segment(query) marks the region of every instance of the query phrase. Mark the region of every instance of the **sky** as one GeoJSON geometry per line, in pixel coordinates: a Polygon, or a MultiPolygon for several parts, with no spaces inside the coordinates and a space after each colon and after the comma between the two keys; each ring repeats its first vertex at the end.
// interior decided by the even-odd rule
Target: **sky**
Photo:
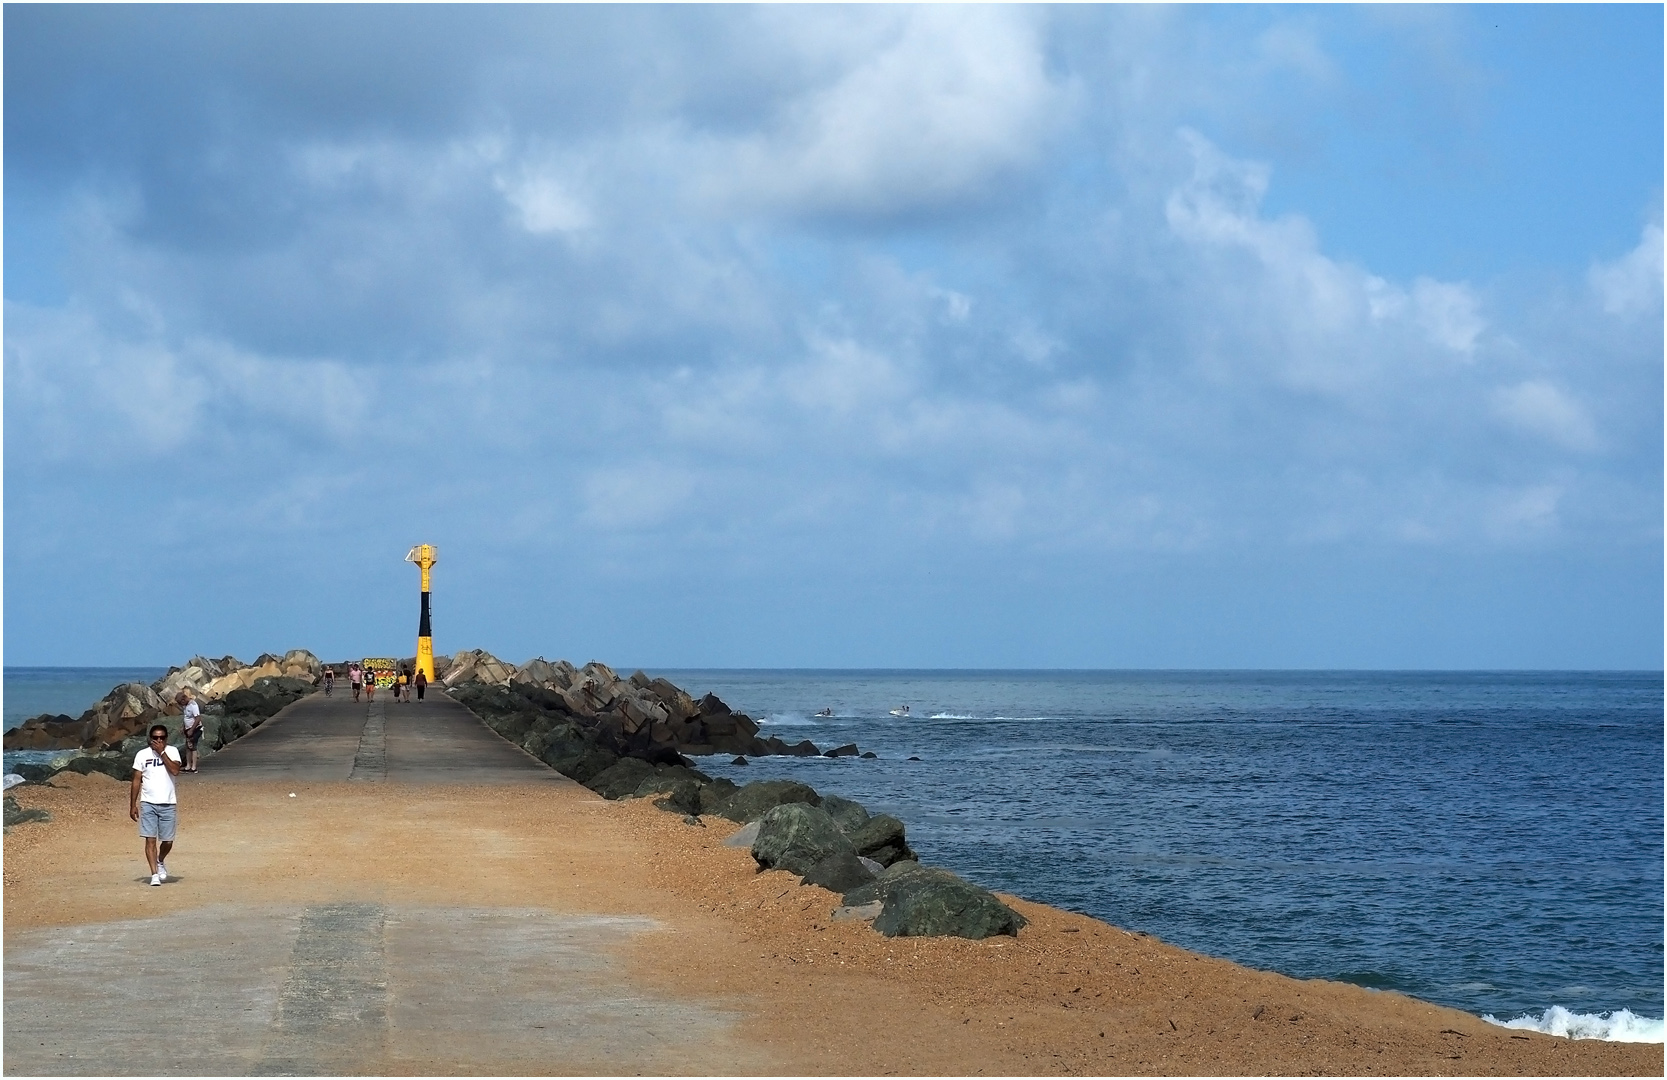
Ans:
{"type": "Polygon", "coordinates": [[[305,647],[327,657],[413,654],[419,595],[410,546],[434,543],[434,648],[660,668],[1661,668],[1663,653],[1663,14],[1661,6],[1318,7],[5,6],[4,11],[4,662],[9,665],[159,664],[305,647]]]}

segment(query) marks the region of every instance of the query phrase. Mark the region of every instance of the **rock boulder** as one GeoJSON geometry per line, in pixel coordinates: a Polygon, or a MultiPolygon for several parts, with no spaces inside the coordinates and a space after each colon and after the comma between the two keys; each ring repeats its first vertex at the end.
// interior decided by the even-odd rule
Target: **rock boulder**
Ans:
{"type": "Polygon", "coordinates": [[[793,781],[759,781],[743,786],[715,812],[729,820],[744,823],[759,819],[772,808],[789,803],[820,804],[820,795],[807,785],[793,781]]]}
{"type": "Polygon", "coordinates": [[[750,850],[762,869],[783,869],[802,876],[832,855],[849,855],[853,861],[856,857],[850,843],[829,815],[818,807],[801,801],[776,805],[759,818],[759,830],[750,850]]]}
{"type": "Polygon", "coordinates": [[[871,884],[845,893],[843,903],[850,908],[878,900],[883,906],[872,926],[886,936],[953,936],[977,940],[1000,934],[1015,936],[1028,921],[1001,902],[993,894],[945,870],[923,867],[913,861],[891,865],[871,884]]]}

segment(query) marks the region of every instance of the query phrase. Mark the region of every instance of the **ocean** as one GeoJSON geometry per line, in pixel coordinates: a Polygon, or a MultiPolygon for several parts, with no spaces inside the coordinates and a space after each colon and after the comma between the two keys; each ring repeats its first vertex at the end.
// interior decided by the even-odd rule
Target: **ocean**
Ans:
{"type": "MultiPolygon", "coordinates": [[[[697,696],[710,691],[789,742],[808,737],[824,750],[853,741],[878,759],[704,758],[702,770],[737,781],[792,777],[901,818],[920,857],[991,888],[1088,914],[1198,952],[1303,978],[1318,977],[1397,991],[1523,1027],[1595,1038],[1663,1039],[1663,676],[1659,673],[1418,672],[753,671],[653,670],[697,696]]],[[[144,672],[6,668],[5,726],[46,709],[78,714],[115,684],[144,672]],[[47,700],[78,686],[82,698],[47,700]]]]}

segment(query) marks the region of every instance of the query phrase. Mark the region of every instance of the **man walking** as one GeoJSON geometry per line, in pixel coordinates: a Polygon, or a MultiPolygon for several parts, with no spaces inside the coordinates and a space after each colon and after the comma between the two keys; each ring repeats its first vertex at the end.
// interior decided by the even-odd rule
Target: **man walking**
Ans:
{"type": "Polygon", "coordinates": [[[353,662],[349,667],[348,671],[354,702],[360,701],[360,696],[362,681],[362,672],[357,662],[353,662]]]}
{"type": "Polygon", "coordinates": [[[203,731],[200,705],[194,700],[190,688],[182,688],[175,702],[182,707],[182,735],[185,749],[184,772],[196,773],[198,767],[198,748],[203,731]]]}
{"type": "Polygon", "coordinates": [[[168,731],[165,725],[155,724],[149,729],[147,745],[134,759],[130,795],[130,817],[139,824],[140,835],[144,840],[146,861],[151,871],[150,886],[160,886],[167,877],[165,858],[170,852],[175,838],[177,799],[174,777],[181,769],[179,752],[167,743],[168,731]]]}

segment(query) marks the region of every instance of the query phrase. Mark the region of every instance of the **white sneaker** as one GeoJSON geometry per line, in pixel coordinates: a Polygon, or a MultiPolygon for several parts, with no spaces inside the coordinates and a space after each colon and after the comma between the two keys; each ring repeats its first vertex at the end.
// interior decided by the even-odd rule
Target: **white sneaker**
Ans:
{"type": "Polygon", "coordinates": [[[157,877],[164,881],[169,877],[165,864],[158,862],[158,868],[157,877]]]}
{"type": "Polygon", "coordinates": [[[160,873],[151,875],[149,884],[152,886],[160,886],[162,883],[162,875],[160,873]]]}

